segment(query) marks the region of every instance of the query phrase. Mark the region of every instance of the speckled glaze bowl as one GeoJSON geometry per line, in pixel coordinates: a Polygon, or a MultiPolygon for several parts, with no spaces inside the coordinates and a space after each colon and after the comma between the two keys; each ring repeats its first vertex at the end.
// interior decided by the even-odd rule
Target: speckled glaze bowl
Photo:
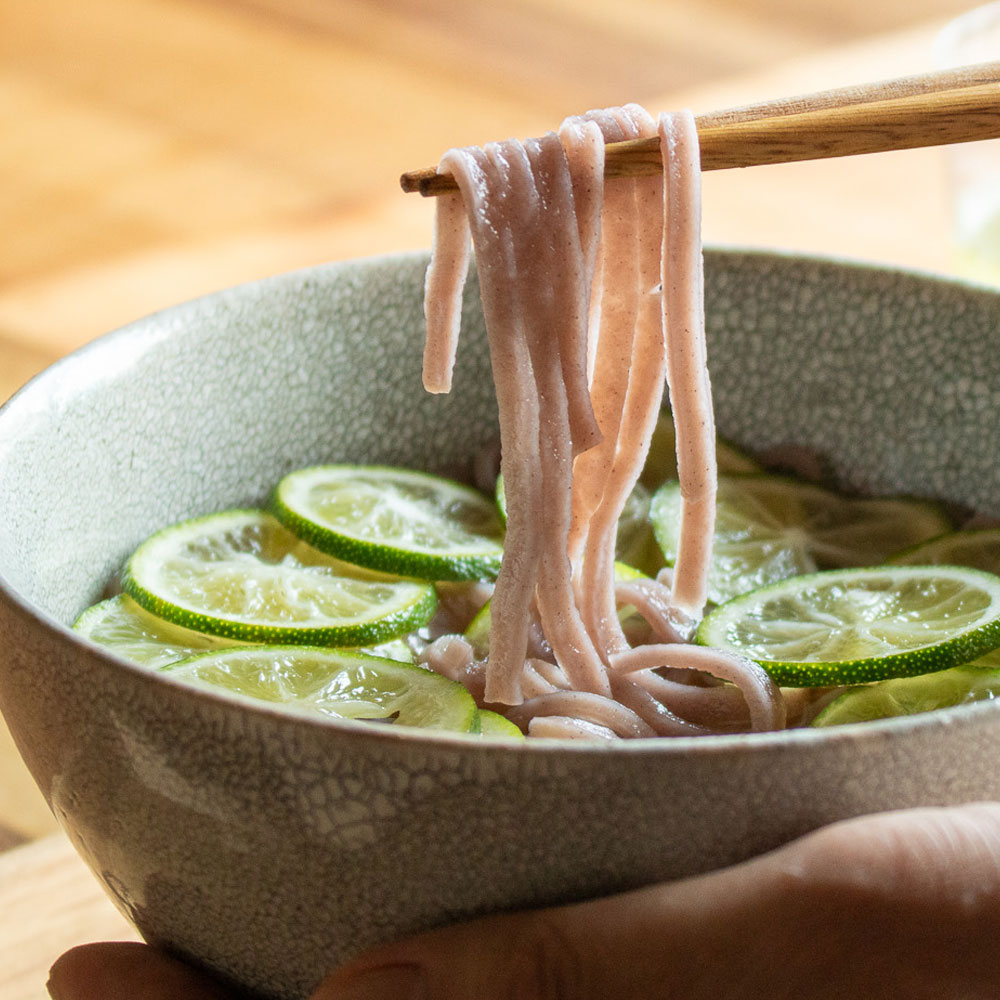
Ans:
{"type": "MultiPolygon", "coordinates": [[[[1000,705],[989,703],[885,723],[779,734],[588,745],[539,742],[517,745],[299,717],[231,702],[129,665],[79,639],[67,626],[102,590],[134,546],[156,528],[195,514],[262,501],[282,473],[308,463],[347,460],[459,469],[493,432],[494,406],[474,288],[470,289],[455,389],[450,397],[425,396],[420,385],[422,255],[336,264],[241,287],[163,312],[112,334],[52,367],[0,410],[0,705],[31,771],[66,831],[116,903],[146,936],[266,997],[302,998],[331,967],[375,943],[482,912],[578,899],[715,868],[754,855],[837,818],[894,807],[1000,797],[1000,705]]],[[[1000,295],[930,278],[832,262],[757,253],[713,252],[707,266],[711,363],[720,431],[753,449],[795,442],[824,452],[837,478],[856,489],[930,495],[1000,514],[1000,463],[994,432],[1000,405],[1000,295]]]]}

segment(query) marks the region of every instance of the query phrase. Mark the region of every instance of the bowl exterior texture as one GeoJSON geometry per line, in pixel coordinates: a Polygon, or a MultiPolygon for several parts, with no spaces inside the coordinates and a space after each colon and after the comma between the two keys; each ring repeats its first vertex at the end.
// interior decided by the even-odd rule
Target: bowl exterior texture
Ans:
{"type": "MultiPolygon", "coordinates": [[[[990,704],[838,730],[587,747],[556,743],[519,746],[309,719],[210,696],[124,663],[79,639],[66,626],[99,595],[135,545],[158,527],[197,513],[262,502],[275,482],[291,468],[324,461],[378,461],[461,474],[494,434],[495,408],[474,288],[470,288],[454,393],[430,398],[420,388],[422,255],[330,265],[233,290],[162,313],[109,336],[51,368],[0,411],[0,705],[25,759],[63,826],[108,892],[143,934],[265,997],[304,998],[329,969],[375,943],[479,913],[581,898],[711,869],[757,854],[832,820],[879,809],[1000,797],[1000,709],[990,704]]],[[[1000,461],[989,439],[1000,404],[1000,296],[938,280],[856,266],[736,251],[711,253],[707,262],[710,359],[721,433],[756,450],[794,443],[822,451],[835,478],[857,490],[937,496],[957,505],[999,513],[1000,461]]]]}

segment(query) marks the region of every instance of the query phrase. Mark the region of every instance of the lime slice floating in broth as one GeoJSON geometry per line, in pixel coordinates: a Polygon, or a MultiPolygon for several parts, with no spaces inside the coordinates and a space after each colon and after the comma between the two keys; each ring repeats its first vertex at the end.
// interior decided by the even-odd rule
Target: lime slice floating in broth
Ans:
{"type": "Polygon", "coordinates": [[[233,645],[231,640],[194,631],[170,623],[149,613],[125,595],[118,595],[86,609],[74,623],[73,629],[97,644],[132,662],[154,669],[205,651],[233,645]]]}
{"type": "Polygon", "coordinates": [[[507,514],[505,496],[502,473],[497,476],[495,486],[494,497],[497,509],[505,523],[507,514]]]}
{"type": "Polygon", "coordinates": [[[470,729],[471,734],[487,737],[494,737],[524,741],[524,736],[520,729],[506,718],[494,712],[486,710],[478,710],[477,716],[470,729]]]}
{"type": "Polygon", "coordinates": [[[373,466],[322,466],[298,470],[283,478],[274,494],[274,513],[290,530],[322,551],[358,565],[426,580],[474,580],[495,578],[501,561],[503,528],[494,503],[474,489],[437,476],[411,470],[373,466]]]}
{"type": "Polygon", "coordinates": [[[489,639],[491,624],[490,602],[488,600],[470,622],[464,633],[464,638],[471,644],[476,659],[485,659],[489,651],[489,639]]]}
{"type": "Polygon", "coordinates": [[[403,663],[414,663],[416,657],[404,638],[397,638],[383,643],[359,648],[358,652],[380,658],[384,658],[403,663]]]}
{"type": "MultiPolygon", "coordinates": [[[[150,614],[126,595],[121,594],[86,609],[74,623],[73,629],[97,644],[136,664],[155,669],[205,651],[242,645],[233,640],[187,629],[150,614]]],[[[414,654],[404,639],[393,639],[381,644],[359,649],[358,652],[406,663],[414,661],[414,654]]]]}
{"type": "Polygon", "coordinates": [[[896,553],[887,560],[893,564],[925,565],[944,564],[966,566],[1000,574],[1000,528],[983,528],[950,532],[896,553]]]}
{"type": "Polygon", "coordinates": [[[123,574],[123,590],[148,611],[171,622],[193,630],[249,642],[292,643],[338,646],[365,646],[393,639],[426,623],[436,608],[435,590],[429,584],[357,572],[303,543],[269,514],[256,510],[234,510],[186,521],[158,532],[136,549],[123,574]]]}
{"type": "MultiPolygon", "coordinates": [[[[906,499],[851,499],[814,485],[772,475],[720,476],[712,565],[709,578],[709,599],[716,604],[784,578],[824,569],[876,565],[901,548],[938,535],[950,527],[947,517],[936,504],[906,499]]],[[[668,566],[676,560],[679,537],[681,495],[677,481],[664,484],[654,495],[650,513],[656,537],[668,566]]]]}
{"type": "Polygon", "coordinates": [[[873,684],[850,688],[825,707],[812,722],[812,726],[825,727],[916,714],[959,705],[1000,698],[1000,653],[993,652],[970,664],[924,675],[892,679],[873,684]]]}
{"type": "Polygon", "coordinates": [[[787,579],[733,599],[706,615],[695,636],[698,643],[730,650],[759,662],[779,685],[794,687],[839,686],[928,673],[967,663],[1000,646],[1000,577],[964,567],[897,566],[829,571],[787,579]]]}
{"type": "Polygon", "coordinates": [[[209,652],[176,663],[165,669],[171,676],[189,684],[330,718],[389,721],[399,725],[467,733],[477,720],[477,707],[465,687],[425,668],[369,656],[356,651],[300,646],[270,646],[264,645],[209,652]]]}

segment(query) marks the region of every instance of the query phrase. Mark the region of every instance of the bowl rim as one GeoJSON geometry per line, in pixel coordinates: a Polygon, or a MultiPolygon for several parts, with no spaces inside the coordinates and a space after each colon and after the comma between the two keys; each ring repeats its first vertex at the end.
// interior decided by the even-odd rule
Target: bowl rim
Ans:
{"type": "MultiPolygon", "coordinates": [[[[206,702],[226,712],[259,716],[278,726],[317,731],[330,730],[370,742],[414,745],[439,749],[478,748],[475,752],[588,755],[736,754],[827,744],[850,743],[901,738],[912,731],[935,730],[978,724],[1000,711],[999,698],[912,715],[829,727],[804,727],[778,731],[600,741],[544,739],[523,741],[401,726],[379,726],[363,721],[326,717],[193,686],[170,676],[169,672],[148,669],[91,642],[26,598],[9,582],[0,565],[0,600],[49,634],[106,669],[124,671],[138,683],[171,689],[174,697],[200,704],[206,702]]],[[[187,313],[255,293],[317,277],[325,281],[338,274],[366,267],[413,263],[429,258],[428,250],[413,250],[323,263],[235,285],[160,309],[97,337],[49,365],[22,386],[0,406],[0,428],[26,408],[28,414],[37,409],[36,398],[50,409],[55,389],[69,381],[65,376],[81,364],[116,348],[120,340],[137,338],[136,350],[147,350],[171,333],[169,327],[187,313]]],[[[713,244],[705,248],[706,257],[735,256],[759,261],[796,262],[843,271],[865,272],[895,278],[907,278],[1000,301],[1000,288],[942,273],[853,258],[739,245],[713,244]]],[[[0,438],[0,462],[15,440],[0,438]]]]}

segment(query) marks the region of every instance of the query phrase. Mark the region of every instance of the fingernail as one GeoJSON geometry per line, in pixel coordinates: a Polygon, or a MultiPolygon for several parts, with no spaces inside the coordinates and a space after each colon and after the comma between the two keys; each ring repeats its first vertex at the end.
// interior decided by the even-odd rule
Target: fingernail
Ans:
{"type": "Polygon", "coordinates": [[[429,996],[424,970],[416,965],[392,965],[360,971],[354,975],[329,997],[329,1000],[428,1000],[429,996]]]}

